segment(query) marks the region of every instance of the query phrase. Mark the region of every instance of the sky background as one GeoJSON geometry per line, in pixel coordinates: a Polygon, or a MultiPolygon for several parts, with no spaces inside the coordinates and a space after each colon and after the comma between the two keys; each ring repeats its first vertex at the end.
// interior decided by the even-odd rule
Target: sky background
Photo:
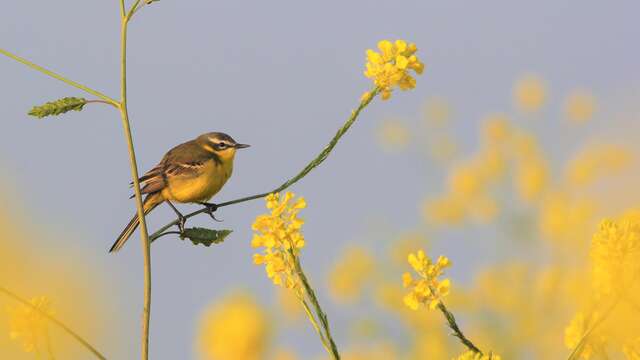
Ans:
{"type": "MultiPolygon", "coordinates": [[[[420,161],[417,151],[400,155],[381,151],[374,138],[380,120],[396,116],[418,124],[424,100],[436,96],[448,98],[454,109],[453,126],[465,146],[474,147],[480,119],[488,113],[512,111],[511,91],[514,81],[524,73],[536,73],[549,82],[549,111],[557,114],[563,94],[576,87],[590,88],[599,100],[598,123],[589,131],[621,141],[635,141],[620,128],[640,130],[637,113],[640,87],[639,1],[483,1],[337,1],[305,2],[177,1],[163,0],[139,12],[129,27],[129,106],[140,171],[151,169],[168,148],[208,131],[221,131],[253,146],[237,155],[233,177],[213,201],[223,201],[272,189],[297,172],[318,153],[345,120],[371,82],[362,75],[366,48],[373,48],[379,40],[400,38],[417,43],[426,69],[414,91],[394,94],[389,102],[374,101],[326,161],[292,189],[307,198],[304,265],[317,285],[340,339],[345,312],[327,301],[324,278],[328,269],[347,241],[360,240],[384,248],[384,233],[370,235],[372,222],[392,230],[414,228],[421,222],[419,209],[422,199],[442,189],[442,177],[431,172],[430,162],[420,161]]],[[[26,115],[31,106],[65,96],[86,96],[81,92],[2,56],[0,66],[0,175],[33,221],[64,235],[53,242],[45,237],[33,240],[46,252],[48,248],[77,248],[103,271],[123,320],[122,346],[112,358],[133,358],[138,350],[139,315],[142,302],[142,259],[138,235],[116,256],[106,252],[134,211],[134,201],[128,200],[130,175],[126,147],[118,113],[108,106],[87,106],[84,111],[39,121],[26,115]]],[[[152,359],[194,358],[193,343],[198,317],[209,302],[231,289],[242,288],[253,292],[269,305],[275,292],[262,267],[252,265],[251,222],[264,208],[261,200],[221,209],[216,215],[225,222],[213,224],[205,215],[189,222],[193,225],[221,226],[235,230],[224,244],[210,248],[196,247],[167,236],[153,245],[152,359]]],[[[116,98],[118,93],[119,12],[117,1],[32,1],[5,2],[0,13],[0,46],[116,98]]],[[[495,256],[496,249],[457,241],[461,234],[453,232],[437,246],[459,264],[451,271],[454,281],[469,281],[469,270],[495,256]]],[[[304,352],[316,354],[322,351],[313,332],[307,329],[286,339],[304,352]]],[[[544,125],[543,145],[550,149],[566,148],[567,128],[544,125]]],[[[151,230],[174,218],[171,210],[163,205],[148,218],[151,230]]],[[[185,212],[196,208],[185,204],[185,212]]]]}

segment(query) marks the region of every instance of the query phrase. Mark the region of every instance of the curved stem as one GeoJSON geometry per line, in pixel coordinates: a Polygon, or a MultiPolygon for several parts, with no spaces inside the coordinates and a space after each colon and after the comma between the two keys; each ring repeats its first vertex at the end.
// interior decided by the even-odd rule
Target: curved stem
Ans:
{"type": "Polygon", "coordinates": [[[106,95],[98,91],[78,83],[38,65],[29,61],[25,59],[0,48],[0,53],[21,63],[31,68],[43,73],[47,75],[63,82],[71,86],[75,87],[95,96],[114,106],[118,107],[118,102],[106,95]]]}
{"type": "Polygon", "coordinates": [[[148,359],[149,349],[150,314],[151,302],[151,266],[150,243],[144,211],[137,164],[134,146],[131,132],[127,106],[126,54],[127,46],[127,31],[129,18],[125,16],[121,20],[121,101],[119,106],[121,113],[122,124],[126,141],[127,141],[131,173],[136,201],[137,214],[139,219],[142,250],[144,261],[144,300],[142,320],[141,358],[144,360],[148,359]]]}
{"type": "Polygon", "coordinates": [[[0,292],[30,308],[38,312],[42,316],[60,328],[69,335],[77,341],[99,359],[106,360],[106,357],[87,341],[85,339],[59,320],[53,316],[42,310],[25,299],[24,299],[11,291],[1,286],[0,287],[0,292]]]}
{"type": "MultiPolygon", "coordinates": [[[[322,163],[328,156],[337,144],[341,138],[349,129],[357,119],[360,114],[380,92],[379,88],[375,88],[371,91],[371,95],[361,101],[358,107],[353,111],[347,120],[321,152],[312,160],[297,174],[273,190],[266,192],[217,204],[218,208],[253,200],[265,197],[272,193],[278,193],[283,191],[296,183],[303,178],[310,172],[322,163]]],[[[178,224],[180,220],[175,220],[163,226],[150,236],[152,243],[161,234],[169,228],[178,224]]],[[[207,208],[201,209],[183,216],[186,219],[207,212],[207,208]]]]}

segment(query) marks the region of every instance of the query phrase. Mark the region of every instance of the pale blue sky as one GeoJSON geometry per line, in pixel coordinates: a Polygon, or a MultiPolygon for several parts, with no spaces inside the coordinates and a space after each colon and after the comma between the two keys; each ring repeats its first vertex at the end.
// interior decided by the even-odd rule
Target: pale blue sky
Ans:
{"type": "MultiPolygon", "coordinates": [[[[410,229],[420,222],[418,207],[423,196],[437,192],[442,185],[417,155],[383,154],[374,143],[374,129],[385,116],[402,116],[416,122],[422,105],[429,96],[445,96],[455,107],[455,127],[470,144],[475,138],[479,118],[487,113],[512,110],[510,92],[514,80],[522,73],[535,72],[550,81],[551,111],[557,111],[562,95],[574,87],[591,88],[603,103],[602,122],[626,105],[637,109],[640,55],[637,1],[388,1],[179,1],[163,0],[141,11],[130,26],[129,80],[131,116],[141,172],[152,167],[169,147],[208,131],[226,131],[238,141],[254,145],[237,156],[234,176],[216,199],[225,200],[268,190],[296,172],[324,146],[370,84],[362,74],[365,48],[375,47],[377,40],[403,38],[417,43],[427,68],[415,91],[395,94],[389,103],[374,102],[322,166],[293,189],[308,199],[304,263],[320,288],[329,313],[345,314],[327,301],[323,277],[342,245],[365,234],[368,218],[383,218],[396,229],[410,229]]],[[[25,115],[33,105],[64,96],[85,96],[80,92],[5,58],[0,56],[0,166],[36,214],[71,230],[74,236],[54,247],[81,247],[121,285],[122,311],[129,315],[129,326],[137,336],[142,291],[141,254],[137,237],[116,257],[106,252],[133,212],[134,204],[128,198],[129,166],[118,113],[105,106],[89,106],[82,112],[40,121],[25,115]]],[[[235,287],[251,289],[269,304],[274,290],[260,268],[251,264],[250,225],[264,204],[260,201],[224,208],[218,215],[234,233],[225,244],[208,249],[165,238],[153,246],[154,296],[152,322],[152,359],[177,359],[191,356],[196,318],[209,301],[235,287]]],[[[6,1],[0,13],[0,46],[116,97],[118,89],[118,1],[6,1]]],[[[495,250],[455,242],[455,233],[450,244],[442,246],[452,258],[472,268],[495,250]]],[[[314,355],[322,351],[311,329],[294,337],[303,351],[314,355]]],[[[174,217],[169,208],[162,208],[150,217],[151,229],[174,217]]],[[[138,352],[137,338],[127,338],[129,349],[113,358],[134,358],[138,352]]],[[[332,317],[338,339],[345,334],[346,317],[332,317]]],[[[548,133],[548,147],[562,146],[562,134],[548,133]]],[[[455,269],[453,278],[468,279],[462,266],[455,269]]],[[[191,223],[214,225],[204,216],[191,223]]]]}

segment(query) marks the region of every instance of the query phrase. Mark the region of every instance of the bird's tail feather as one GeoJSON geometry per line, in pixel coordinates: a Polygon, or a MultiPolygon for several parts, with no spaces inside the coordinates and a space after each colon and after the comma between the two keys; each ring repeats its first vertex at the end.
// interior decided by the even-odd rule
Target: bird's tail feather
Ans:
{"type": "MultiPolygon", "coordinates": [[[[139,219],[136,213],[128,224],[124,229],[112,246],[109,251],[111,253],[119,251],[124,245],[139,225],[139,219]]],[[[144,200],[143,204],[144,214],[146,215],[150,212],[163,201],[162,196],[158,193],[152,193],[147,196],[144,200]]]]}

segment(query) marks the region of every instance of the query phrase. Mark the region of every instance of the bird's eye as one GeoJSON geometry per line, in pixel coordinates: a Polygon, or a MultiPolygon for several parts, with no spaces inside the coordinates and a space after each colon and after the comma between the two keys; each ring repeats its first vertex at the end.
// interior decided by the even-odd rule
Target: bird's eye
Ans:
{"type": "Polygon", "coordinates": [[[225,143],[219,143],[215,146],[220,150],[223,150],[227,148],[229,146],[225,143]]]}

